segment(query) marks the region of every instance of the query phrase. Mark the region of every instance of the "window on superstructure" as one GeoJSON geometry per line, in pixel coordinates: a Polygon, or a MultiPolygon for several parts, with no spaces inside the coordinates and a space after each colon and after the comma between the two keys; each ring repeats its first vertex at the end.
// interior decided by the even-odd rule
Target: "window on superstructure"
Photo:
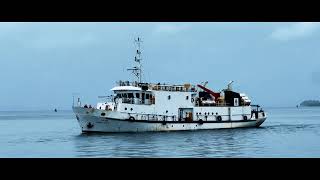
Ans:
{"type": "Polygon", "coordinates": [[[128,98],[133,98],[133,93],[128,93],[128,98]]]}
{"type": "Polygon", "coordinates": [[[171,98],[170,94],[168,97],[168,100],[172,99],[171,98]]]}
{"type": "Polygon", "coordinates": [[[136,98],[140,98],[140,94],[138,93],[136,93],[136,98]]]}
{"type": "Polygon", "coordinates": [[[123,96],[121,97],[127,98],[127,94],[125,93],[121,95],[123,96]]]}
{"type": "Polygon", "coordinates": [[[189,98],[189,96],[186,96],[186,100],[190,99],[189,98]]]}
{"type": "Polygon", "coordinates": [[[146,94],[146,99],[149,99],[149,94],[146,94]]]}

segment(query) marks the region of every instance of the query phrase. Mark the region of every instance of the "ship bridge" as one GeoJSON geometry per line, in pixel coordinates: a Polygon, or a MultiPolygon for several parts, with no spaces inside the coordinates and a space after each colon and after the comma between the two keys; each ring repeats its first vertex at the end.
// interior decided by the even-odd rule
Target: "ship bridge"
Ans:
{"type": "Polygon", "coordinates": [[[155,83],[143,83],[124,81],[118,81],[116,86],[110,90],[115,92],[115,96],[114,101],[117,102],[121,101],[122,103],[135,104],[143,104],[148,105],[155,104],[156,94],[155,96],[155,91],[159,91],[180,92],[197,92],[196,88],[195,86],[190,84],[178,85],[174,85],[155,83]]]}

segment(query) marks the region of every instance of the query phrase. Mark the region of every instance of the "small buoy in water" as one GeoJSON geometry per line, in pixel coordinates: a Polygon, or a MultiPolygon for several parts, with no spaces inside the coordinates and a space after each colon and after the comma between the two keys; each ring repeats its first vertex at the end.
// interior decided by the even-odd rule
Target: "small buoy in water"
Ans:
{"type": "Polygon", "coordinates": [[[55,112],[57,112],[57,109],[54,109],[55,112]]]}

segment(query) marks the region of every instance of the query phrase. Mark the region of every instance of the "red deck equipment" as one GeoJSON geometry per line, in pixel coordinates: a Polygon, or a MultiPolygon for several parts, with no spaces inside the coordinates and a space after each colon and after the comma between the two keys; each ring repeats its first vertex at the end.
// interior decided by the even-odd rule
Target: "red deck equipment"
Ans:
{"type": "Polygon", "coordinates": [[[214,92],[207,88],[203,86],[198,84],[197,86],[199,87],[210,94],[216,98],[214,99],[218,99],[220,97],[220,93],[218,93],[214,92]]]}

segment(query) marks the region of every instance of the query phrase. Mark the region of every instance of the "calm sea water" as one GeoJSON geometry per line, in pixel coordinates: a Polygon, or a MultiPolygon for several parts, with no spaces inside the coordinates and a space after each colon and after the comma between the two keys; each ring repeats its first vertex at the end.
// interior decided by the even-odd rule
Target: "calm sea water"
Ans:
{"type": "Polygon", "coordinates": [[[211,130],[168,132],[96,134],[82,134],[75,118],[71,111],[60,111],[56,112],[46,111],[20,111],[0,112],[0,157],[320,157],[320,108],[313,107],[313,108],[273,108],[264,109],[268,112],[269,117],[260,128],[233,129],[221,130],[211,130]]]}

